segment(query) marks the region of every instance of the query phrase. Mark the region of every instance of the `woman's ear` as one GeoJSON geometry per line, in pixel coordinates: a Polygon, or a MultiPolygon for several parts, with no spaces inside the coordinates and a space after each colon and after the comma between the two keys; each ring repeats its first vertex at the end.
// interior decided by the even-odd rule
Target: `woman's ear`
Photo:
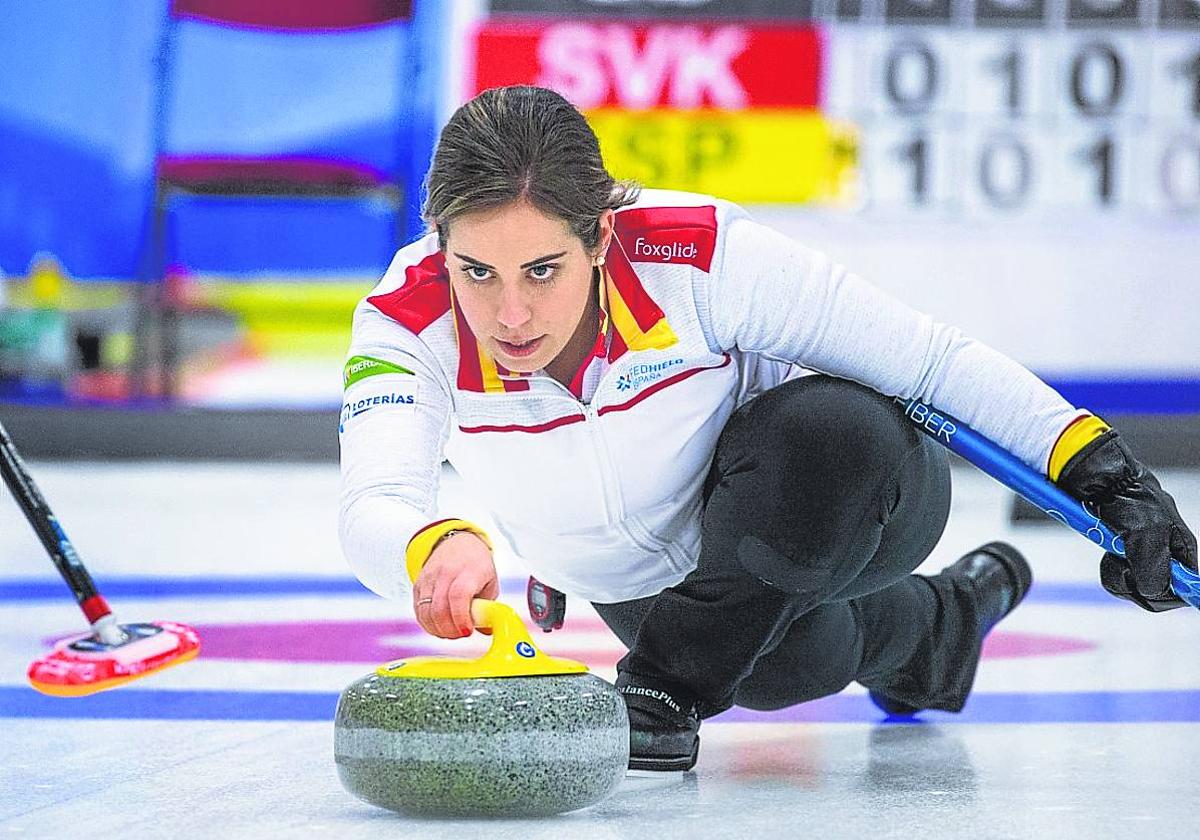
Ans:
{"type": "Polygon", "coordinates": [[[602,265],[614,234],[615,216],[615,211],[611,209],[605,209],[599,217],[599,239],[596,251],[593,255],[593,262],[597,265],[602,265]]]}

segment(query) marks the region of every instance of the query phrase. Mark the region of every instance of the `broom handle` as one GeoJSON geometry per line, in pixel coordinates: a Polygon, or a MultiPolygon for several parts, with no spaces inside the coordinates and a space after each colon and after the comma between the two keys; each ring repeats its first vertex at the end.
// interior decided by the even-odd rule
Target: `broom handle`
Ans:
{"type": "Polygon", "coordinates": [[[7,432],[0,423],[0,472],[31,526],[60,573],[70,587],[89,622],[93,625],[112,612],[99,593],[89,573],[26,469],[7,432]]]}
{"type": "MultiPolygon", "coordinates": [[[[1060,522],[1067,525],[1108,552],[1125,556],[1124,542],[1084,504],[1075,499],[1006,450],[960,421],[915,400],[897,400],[903,406],[906,417],[925,433],[1060,522]]],[[[1200,576],[1174,558],[1171,562],[1172,590],[1185,602],[1200,610],[1200,576]]]]}

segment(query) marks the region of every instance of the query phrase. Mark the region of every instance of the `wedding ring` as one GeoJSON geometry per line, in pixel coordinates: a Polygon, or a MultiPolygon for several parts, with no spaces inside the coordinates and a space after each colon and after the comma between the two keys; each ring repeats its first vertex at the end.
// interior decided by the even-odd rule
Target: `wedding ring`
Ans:
{"type": "Polygon", "coordinates": [[[432,603],[434,599],[431,597],[426,598],[419,599],[417,603],[418,606],[432,603]]]}

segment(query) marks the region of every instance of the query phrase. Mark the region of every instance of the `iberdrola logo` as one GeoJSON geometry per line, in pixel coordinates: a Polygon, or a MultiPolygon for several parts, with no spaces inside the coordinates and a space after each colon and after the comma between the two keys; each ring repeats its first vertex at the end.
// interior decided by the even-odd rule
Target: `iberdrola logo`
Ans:
{"type": "Polygon", "coordinates": [[[396,364],[372,357],[357,355],[352,357],[347,361],[343,371],[343,381],[344,389],[371,376],[390,373],[411,375],[415,375],[414,372],[396,364]]]}

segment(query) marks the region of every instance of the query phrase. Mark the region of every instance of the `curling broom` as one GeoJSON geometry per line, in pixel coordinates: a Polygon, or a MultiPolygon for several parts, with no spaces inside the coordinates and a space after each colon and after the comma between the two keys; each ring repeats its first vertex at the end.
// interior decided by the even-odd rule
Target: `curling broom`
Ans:
{"type": "MultiPolygon", "coordinates": [[[[904,407],[905,415],[925,433],[1048,514],[1052,518],[1068,526],[1105,550],[1123,556],[1125,552],[1123,539],[1112,531],[1088,506],[1077,500],[1012,454],[965,424],[916,400],[897,399],[904,407]]],[[[1188,604],[1200,610],[1200,574],[1185,566],[1176,558],[1171,561],[1172,590],[1188,604]]]]}
{"type": "Polygon", "coordinates": [[[4,427],[0,423],[0,472],[46,551],[70,587],[91,626],[91,632],[66,638],[56,643],[52,650],[31,664],[27,675],[33,687],[42,693],[59,696],[81,696],[116,687],[196,657],[199,652],[199,640],[195,630],[185,625],[166,621],[149,623],[119,624],[52,512],[29,475],[4,427]]]}

